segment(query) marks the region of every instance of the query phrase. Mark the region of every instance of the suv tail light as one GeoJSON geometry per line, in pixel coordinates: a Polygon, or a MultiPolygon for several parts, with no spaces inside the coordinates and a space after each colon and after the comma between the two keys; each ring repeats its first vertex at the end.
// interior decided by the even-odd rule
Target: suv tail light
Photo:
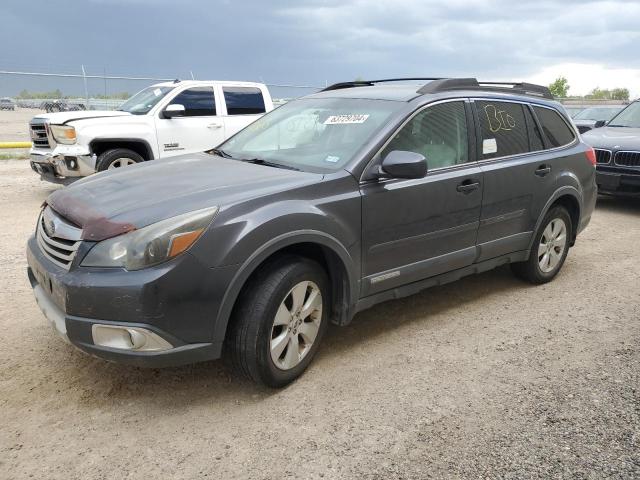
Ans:
{"type": "Polygon", "coordinates": [[[596,156],[594,148],[590,147],[586,150],[585,154],[590,163],[595,167],[596,165],[596,156]]]}

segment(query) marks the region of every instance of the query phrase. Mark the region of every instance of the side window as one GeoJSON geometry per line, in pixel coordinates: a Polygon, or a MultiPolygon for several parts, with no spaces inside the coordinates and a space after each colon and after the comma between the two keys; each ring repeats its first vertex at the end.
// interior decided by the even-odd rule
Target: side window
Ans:
{"type": "Polygon", "coordinates": [[[381,154],[383,158],[390,152],[396,150],[410,151],[422,154],[427,160],[429,169],[440,168],[465,163],[469,160],[468,153],[468,137],[464,102],[447,102],[428,107],[414,116],[395,136],[381,154]]]}
{"type": "Polygon", "coordinates": [[[573,132],[559,114],[555,110],[548,108],[534,106],[535,112],[540,122],[542,129],[548,140],[551,147],[553,148],[563,146],[573,142],[575,136],[573,132]]]}
{"type": "Polygon", "coordinates": [[[185,108],[185,117],[202,116],[212,116],[216,115],[215,102],[213,88],[209,87],[195,87],[183,91],[176,96],[169,104],[182,104],[185,108]]]}
{"type": "Polygon", "coordinates": [[[481,158],[486,159],[521,154],[529,151],[529,143],[523,105],[518,103],[494,101],[474,101],[481,129],[480,150],[481,158]]]}
{"type": "Polygon", "coordinates": [[[534,152],[536,151],[540,151],[544,149],[544,144],[542,139],[542,135],[538,126],[534,119],[532,114],[528,107],[524,107],[524,111],[528,127],[529,138],[530,142],[530,150],[534,152]]]}
{"type": "Polygon", "coordinates": [[[227,115],[234,115],[259,114],[265,112],[265,105],[262,93],[259,88],[249,87],[223,87],[224,96],[227,108],[227,115]]]}

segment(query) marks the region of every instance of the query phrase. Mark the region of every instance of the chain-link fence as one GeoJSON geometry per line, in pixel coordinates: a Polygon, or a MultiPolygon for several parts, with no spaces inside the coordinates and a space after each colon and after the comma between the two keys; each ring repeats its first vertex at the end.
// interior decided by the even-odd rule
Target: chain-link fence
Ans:
{"type": "MultiPolygon", "coordinates": [[[[171,81],[175,78],[128,76],[120,76],[101,74],[90,74],[82,69],[82,73],[52,73],[0,70],[0,96],[8,107],[40,110],[50,112],[82,110],[115,110],[128,98],[149,85],[164,81],[171,81]]],[[[268,83],[257,80],[267,84],[276,105],[291,99],[316,92],[322,86],[268,83]]]]}

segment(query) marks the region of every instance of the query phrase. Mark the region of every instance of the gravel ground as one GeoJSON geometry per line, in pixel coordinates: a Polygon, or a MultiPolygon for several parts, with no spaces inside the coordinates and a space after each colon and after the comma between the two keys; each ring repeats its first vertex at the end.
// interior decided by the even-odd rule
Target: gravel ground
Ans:
{"type": "Polygon", "coordinates": [[[302,378],[282,391],[263,390],[233,376],[221,361],[163,370],[146,370],[112,364],[84,355],[55,337],[37,308],[26,279],[24,245],[33,228],[39,205],[54,188],[37,180],[25,161],[0,161],[0,252],[3,286],[0,296],[0,478],[66,479],[141,478],[362,478],[366,479],[483,478],[640,478],[640,263],[637,256],[640,234],[640,201],[601,198],[590,227],[582,234],[556,281],[536,288],[520,282],[503,268],[379,306],[358,315],[350,327],[331,329],[317,358],[302,378]]]}

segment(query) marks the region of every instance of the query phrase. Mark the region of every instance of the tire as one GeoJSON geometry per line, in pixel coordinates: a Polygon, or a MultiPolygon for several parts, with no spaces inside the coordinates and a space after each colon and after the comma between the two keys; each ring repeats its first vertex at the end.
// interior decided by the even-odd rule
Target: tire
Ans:
{"type": "Polygon", "coordinates": [[[535,235],[528,261],[515,263],[511,265],[512,270],[516,276],[533,284],[543,284],[552,281],[563,266],[570,247],[573,229],[571,218],[567,210],[561,206],[555,206],[548,211],[535,235]]]}
{"type": "Polygon", "coordinates": [[[139,163],[144,161],[144,158],[132,150],[121,148],[114,149],[108,150],[99,155],[96,164],[96,170],[99,172],[109,169],[118,168],[135,163],[139,163]]]}
{"type": "Polygon", "coordinates": [[[318,349],[328,324],[328,314],[331,303],[328,277],[323,268],[315,262],[301,257],[287,256],[265,265],[251,278],[238,299],[226,340],[225,348],[236,371],[257,383],[274,388],[284,387],[301,375],[310,363],[318,349]],[[307,317],[291,315],[291,311],[297,311],[300,303],[314,307],[307,317]],[[317,291],[321,297],[318,301],[313,293],[317,291]],[[310,336],[315,330],[315,337],[309,342],[310,336]]]}

